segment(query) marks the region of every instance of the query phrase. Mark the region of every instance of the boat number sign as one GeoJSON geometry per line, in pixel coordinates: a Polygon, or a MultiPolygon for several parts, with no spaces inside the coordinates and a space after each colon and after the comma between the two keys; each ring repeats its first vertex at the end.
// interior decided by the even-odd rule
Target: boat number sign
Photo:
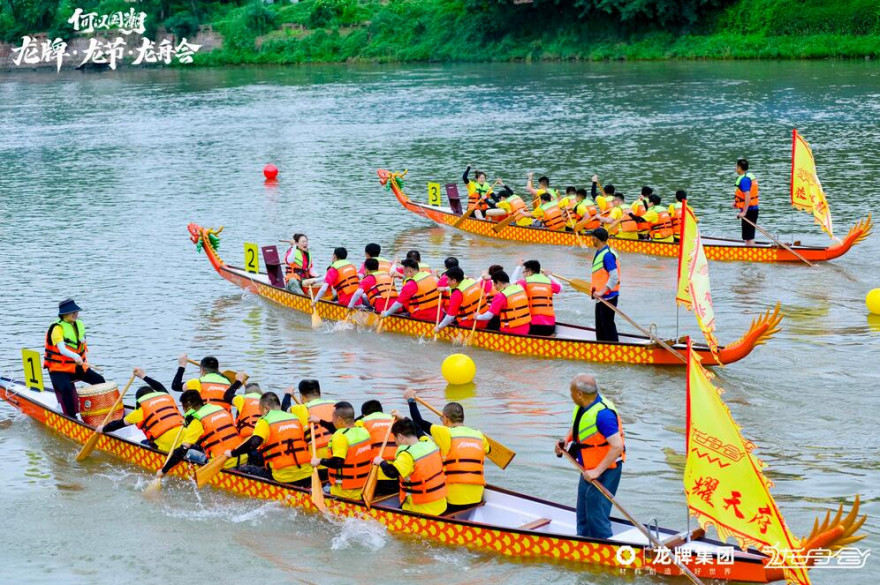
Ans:
{"type": "Polygon", "coordinates": [[[22,356],[25,384],[30,389],[40,391],[44,391],[44,386],[40,354],[36,351],[26,348],[22,348],[22,356]]]}
{"type": "Polygon", "coordinates": [[[245,270],[250,273],[259,273],[259,267],[258,246],[254,243],[246,242],[244,243],[245,263],[245,270]]]}
{"type": "Polygon", "coordinates": [[[427,182],[428,196],[428,201],[430,205],[435,206],[439,206],[442,204],[441,195],[441,184],[434,182],[427,182]]]}

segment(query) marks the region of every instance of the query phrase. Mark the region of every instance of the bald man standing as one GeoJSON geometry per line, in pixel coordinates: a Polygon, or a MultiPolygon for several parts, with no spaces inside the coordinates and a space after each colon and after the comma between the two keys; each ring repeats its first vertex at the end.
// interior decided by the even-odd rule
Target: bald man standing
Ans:
{"type": "Polygon", "coordinates": [[[567,449],[577,460],[583,469],[578,488],[576,515],[578,536],[607,539],[612,536],[610,518],[611,502],[596,488],[592,485],[591,480],[597,480],[612,494],[616,494],[620,480],[625,454],[624,436],[620,418],[614,405],[610,400],[600,395],[598,385],[594,377],[587,374],[579,374],[570,383],[570,394],[575,405],[571,428],[565,441],[556,444],[556,455],[561,458],[563,449],[567,449]]]}

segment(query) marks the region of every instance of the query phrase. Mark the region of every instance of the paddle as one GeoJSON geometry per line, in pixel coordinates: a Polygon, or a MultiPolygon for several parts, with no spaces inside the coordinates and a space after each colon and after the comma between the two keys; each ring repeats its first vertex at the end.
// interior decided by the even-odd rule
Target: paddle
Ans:
{"type": "Polygon", "coordinates": [[[573,221],[569,209],[565,209],[566,214],[568,219],[568,224],[572,229],[576,237],[577,241],[579,245],[582,249],[590,248],[584,241],[582,236],[577,229],[577,222],[573,221]]]}
{"type": "MultiPolygon", "coordinates": [[[[597,480],[589,480],[594,487],[617,508],[630,523],[645,536],[654,548],[658,550],[664,547],[661,544],[650,531],[641,523],[635,520],[633,516],[629,514],[608,490],[597,480]]],[[[703,585],[702,581],[695,575],[679,560],[673,559],[673,563],[681,570],[682,574],[686,576],[696,585],[703,585]]],[[[567,450],[562,449],[562,453],[571,464],[578,469],[582,477],[584,469],[567,450]]]]}
{"type": "MultiPolygon", "coordinates": [[[[370,510],[373,502],[375,490],[377,486],[379,467],[378,465],[373,464],[368,477],[366,483],[362,492],[363,500],[368,510],[370,510]]],[[[383,454],[388,442],[391,432],[391,425],[389,425],[378,453],[379,455],[383,454]]]]}
{"type": "Polygon", "coordinates": [[[791,253],[809,266],[813,267],[815,265],[789,246],[776,239],[768,232],[763,228],[745,217],[741,217],[742,220],[757,229],[767,237],[777,244],[791,253]]]}
{"type": "Polygon", "coordinates": [[[504,219],[496,223],[492,228],[496,233],[500,233],[503,229],[510,225],[514,220],[518,219],[520,216],[519,212],[515,211],[510,214],[504,219]]]}
{"type": "Polygon", "coordinates": [[[469,218],[473,213],[476,209],[476,205],[468,208],[466,212],[461,215],[451,226],[455,228],[459,228],[463,222],[469,218]]]}
{"type": "Polygon", "coordinates": [[[322,323],[322,320],[316,309],[315,300],[313,294],[312,288],[310,286],[308,289],[312,304],[311,323],[313,329],[317,329],[321,327],[322,323]]]}
{"type": "MultiPolygon", "coordinates": [[[[233,382],[236,380],[238,373],[233,370],[222,370],[221,375],[231,382],[233,382]]],[[[187,359],[187,362],[193,365],[200,367],[200,363],[196,361],[191,359],[187,359]]],[[[247,381],[248,377],[245,373],[245,382],[247,381]]]]}
{"type": "MultiPolygon", "coordinates": [[[[486,456],[501,469],[506,469],[516,454],[516,453],[487,435],[483,434],[490,446],[490,451],[486,456]]],[[[443,416],[441,412],[417,396],[414,399],[420,404],[427,408],[439,416],[443,416]]]]}
{"type": "MultiPolygon", "coordinates": [[[[196,471],[197,488],[201,488],[208,484],[223,468],[229,459],[224,452],[204,465],[196,471]]],[[[249,442],[250,437],[242,442],[237,448],[242,446],[249,442]]]]}
{"type": "MultiPolygon", "coordinates": [[[[327,513],[328,509],[325,502],[322,483],[319,476],[318,467],[313,467],[311,482],[311,500],[318,510],[323,513],[327,513]]],[[[315,440],[315,429],[314,424],[310,422],[311,440],[311,447],[313,458],[317,458],[317,450],[315,440]]]]}
{"type": "MultiPolygon", "coordinates": [[[[85,460],[95,448],[101,434],[96,429],[78,453],[75,460],[78,462],[85,460]]],[[[121,403],[125,395],[134,381],[135,377],[133,374],[125,386],[123,391],[108,412],[100,426],[101,427],[105,426],[109,423],[111,418],[121,403]]]]}
{"type": "Polygon", "coordinates": [[[439,297],[438,302],[437,312],[435,320],[435,326],[432,341],[435,342],[437,341],[437,334],[436,329],[439,325],[440,320],[440,316],[442,312],[442,306],[443,302],[442,292],[438,291],[437,290],[439,297]]]}
{"type": "Polygon", "coordinates": [[[604,304],[627,321],[633,326],[656,343],[674,355],[685,363],[687,363],[687,359],[682,354],[641,326],[615,306],[604,299],[593,296],[593,289],[591,283],[578,279],[569,279],[557,274],[552,275],[568,283],[575,289],[604,304]]]}
{"type": "Polygon", "coordinates": [[[479,313],[482,306],[485,293],[485,289],[482,282],[480,282],[480,288],[481,290],[480,299],[473,315],[473,322],[470,334],[468,336],[463,344],[466,347],[470,345],[473,336],[476,328],[477,322],[476,318],[479,313]]]}
{"type": "MultiPolygon", "coordinates": [[[[395,286],[393,279],[383,299],[384,301],[383,303],[384,311],[389,309],[388,304],[390,299],[391,293],[395,286]]],[[[381,333],[384,322],[385,317],[380,315],[378,322],[376,326],[376,333],[381,333]]]]}
{"type": "MultiPolygon", "coordinates": [[[[161,489],[162,482],[162,478],[158,477],[148,484],[143,493],[144,497],[150,498],[156,496],[161,489]]],[[[180,439],[185,428],[185,424],[182,424],[174,440],[162,467],[166,465],[170,459],[180,439]]]]}

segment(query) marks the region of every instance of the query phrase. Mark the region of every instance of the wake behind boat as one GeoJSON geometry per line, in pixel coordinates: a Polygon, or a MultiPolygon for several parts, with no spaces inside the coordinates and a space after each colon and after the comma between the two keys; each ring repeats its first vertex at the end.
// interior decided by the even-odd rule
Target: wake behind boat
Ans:
{"type": "MultiPolygon", "coordinates": [[[[518,242],[573,247],[581,245],[582,236],[568,230],[554,231],[540,227],[520,226],[513,223],[496,232],[498,221],[469,217],[461,221],[461,214],[456,214],[450,207],[436,206],[412,201],[404,192],[400,180],[402,174],[380,169],[378,173],[380,183],[391,191],[406,210],[441,225],[455,227],[465,232],[484,237],[518,242]]],[[[773,243],[757,241],[755,246],[747,246],[740,240],[702,236],[706,254],[708,260],[770,263],[785,262],[803,262],[794,253],[773,243]]],[[[855,224],[841,242],[827,247],[802,245],[795,242],[788,247],[810,262],[826,262],[842,256],[870,235],[873,225],[870,215],[855,224]]],[[[611,236],[609,242],[617,251],[657,256],[676,257],[679,251],[679,243],[634,239],[624,239],[611,236]]]]}
{"type": "MultiPolygon", "coordinates": [[[[487,330],[476,330],[471,338],[470,346],[515,355],[584,361],[663,365],[683,365],[679,357],[652,341],[649,337],[632,334],[621,334],[622,342],[596,341],[595,329],[571,324],[557,323],[557,336],[516,335],[487,330]]],[[[212,266],[223,278],[244,289],[288,308],[307,314],[312,312],[310,298],[286,290],[279,275],[266,272],[250,272],[243,268],[229,265],[219,257],[216,247],[219,231],[189,223],[188,229],[192,241],[205,251],[212,266]]],[[[778,307],[754,319],[748,331],[734,343],[719,348],[718,361],[725,365],[745,358],[757,346],[766,342],[777,332],[782,315],[778,307]]],[[[424,338],[432,335],[434,323],[421,321],[404,316],[389,316],[383,320],[383,331],[424,338]]],[[[345,321],[349,316],[349,310],[340,304],[320,299],[315,308],[320,317],[333,321],[345,321]]],[[[451,343],[465,330],[451,325],[439,333],[436,339],[451,343]]],[[[716,363],[709,346],[700,344],[693,348],[707,364],[716,363]]],[[[378,318],[374,313],[355,313],[360,324],[369,326],[378,318]]],[[[686,340],[669,341],[671,347],[682,354],[687,348],[686,340]]],[[[275,246],[270,246],[270,255],[275,246]]]]}

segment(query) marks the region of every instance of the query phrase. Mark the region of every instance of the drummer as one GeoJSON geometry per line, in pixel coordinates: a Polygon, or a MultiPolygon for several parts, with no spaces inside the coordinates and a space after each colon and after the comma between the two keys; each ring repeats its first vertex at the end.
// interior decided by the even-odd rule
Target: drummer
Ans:
{"type": "Polygon", "coordinates": [[[88,351],[85,326],[78,318],[80,308],[73,299],[67,299],[59,303],[58,319],[51,324],[46,334],[44,364],[49,372],[50,379],[58,401],[64,414],[74,418],[78,412],[78,397],[74,381],[82,381],[91,385],[104,383],[105,379],[98,373],[89,367],[87,356],[88,351]]]}
{"type": "Polygon", "coordinates": [[[167,452],[180,445],[179,432],[184,423],[184,418],[180,413],[176,403],[162,383],[147,376],[143,368],[134,368],[133,375],[143,380],[148,385],[140,387],[136,394],[136,408],[123,418],[95,428],[97,432],[108,433],[121,429],[134,423],[144,434],[147,440],[141,442],[147,445],[156,447],[162,451],[167,452]]]}

